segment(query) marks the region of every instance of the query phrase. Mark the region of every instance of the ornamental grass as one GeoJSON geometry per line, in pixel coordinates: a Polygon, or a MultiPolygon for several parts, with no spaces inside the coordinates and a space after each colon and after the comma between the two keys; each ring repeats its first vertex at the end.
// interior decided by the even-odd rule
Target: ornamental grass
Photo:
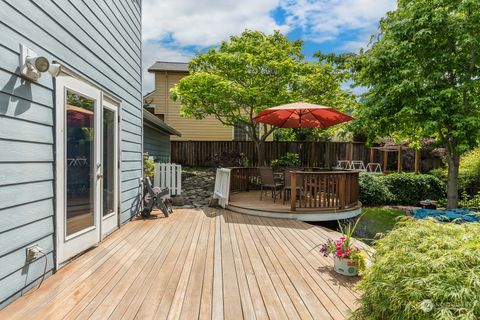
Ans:
{"type": "Polygon", "coordinates": [[[461,224],[437,222],[433,220],[415,220],[411,218],[405,218],[398,222],[395,228],[383,238],[375,242],[375,262],[366,272],[358,287],[364,292],[360,300],[360,306],[353,314],[352,319],[417,319],[480,319],[480,223],[467,223],[461,224]]]}

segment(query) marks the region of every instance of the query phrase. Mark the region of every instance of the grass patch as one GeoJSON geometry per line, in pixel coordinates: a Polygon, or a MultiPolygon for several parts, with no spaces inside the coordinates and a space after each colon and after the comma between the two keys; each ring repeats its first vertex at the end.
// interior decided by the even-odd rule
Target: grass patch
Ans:
{"type": "Polygon", "coordinates": [[[359,239],[368,244],[371,244],[376,234],[381,233],[385,233],[391,230],[397,221],[397,217],[401,216],[405,216],[405,211],[399,209],[391,208],[363,208],[362,211],[363,216],[359,223],[355,232],[355,237],[359,239]]]}

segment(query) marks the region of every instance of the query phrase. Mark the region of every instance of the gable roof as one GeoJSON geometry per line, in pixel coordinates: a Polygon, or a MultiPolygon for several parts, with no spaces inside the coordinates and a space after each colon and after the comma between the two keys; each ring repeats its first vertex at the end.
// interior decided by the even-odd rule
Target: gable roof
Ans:
{"type": "Polygon", "coordinates": [[[160,130],[169,134],[170,135],[176,135],[180,137],[181,133],[169,126],[163,121],[150,112],[144,108],[143,109],[143,116],[144,122],[160,130]]]}
{"type": "Polygon", "coordinates": [[[188,63],[182,62],[174,62],[158,61],[148,68],[148,72],[163,71],[186,72],[188,73],[189,72],[188,67],[188,63]]]}

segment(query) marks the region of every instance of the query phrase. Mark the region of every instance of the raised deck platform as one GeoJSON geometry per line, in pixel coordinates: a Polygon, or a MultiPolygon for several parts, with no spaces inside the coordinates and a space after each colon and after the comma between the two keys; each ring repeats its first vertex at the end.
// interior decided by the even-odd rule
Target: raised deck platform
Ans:
{"type": "MultiPolygon", "coordinates": [[[[245,214],[274,218],[281,218],[305,221],[327,221],[352,218],[361,214],[361,203],[359,199],[359,171],[351,170],[327,170],[311,171],[285,170],[282,175],[282,181],[291,187],[284,190],[288,198],[285,202],[277,197],[275,204],[270,196],[271,192],[266,186],[267,191],[262,200],[260,200],[260,189],[262,183],[257,168],[223,168],[217,170],[217,174],[215,190],[215,197],[219,199],[220,205],[233,211],[245,214]],[[285,177],[290,177],[292,181],[288,182],[285,177]]],[[[278,192],[283,190],[279,188],[278,192]]]]}
{"type": "Polygon", "coordinates": [[[332,208],[298,208],[294,211],[291,211],[290,200],[284,203],[282,199],[279,199],[274,203],[272,199],[268,197],[260,200],[260,191],[254,190],[255,191],[243,192],[239,192],[230,194],[230,199],[226,209],[240,213],[258,216],[274,218],[294,219],[302,221],[327,221],[351,218],[357,216],[361,213],[361,203],[359,202],[354,206],[339,210],[332,208]]]}

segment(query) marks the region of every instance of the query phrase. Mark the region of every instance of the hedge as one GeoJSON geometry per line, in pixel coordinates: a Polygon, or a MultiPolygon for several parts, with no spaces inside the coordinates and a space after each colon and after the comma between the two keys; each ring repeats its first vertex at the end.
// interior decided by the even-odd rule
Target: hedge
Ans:
{"type": "Polygon", "coordinates": [[[426,174],[418,174],[418,175],[406,173],[398,174],[390,174],[386,176],[382,176],[362,173],[360,176],[360,200],[365,205],[418,205],[419,201],[427,199],[438,200],[445,197],[445,184],[435,176],[426,174]]]}

